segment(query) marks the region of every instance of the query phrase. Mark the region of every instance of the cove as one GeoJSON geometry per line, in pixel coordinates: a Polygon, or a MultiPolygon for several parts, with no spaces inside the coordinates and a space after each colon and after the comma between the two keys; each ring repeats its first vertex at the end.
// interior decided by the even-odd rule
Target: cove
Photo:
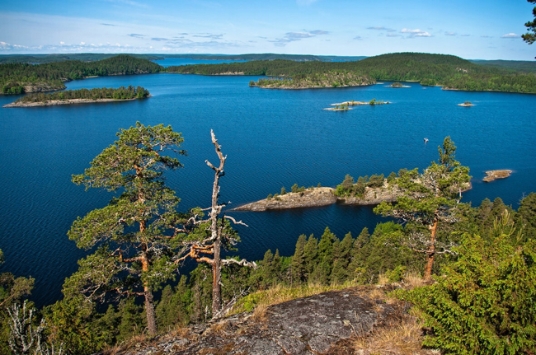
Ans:
{"type": "MultiPolygon", "coordinates": [[[[183,135],[188,156],[180,158],[185,167],[167,175],[167,181],[181,199],[180,210],[210,204],[212,173],[203,160],[216,160],[210,138],[210,128],[214,129],[227,160],[225,177],[221,181],[221,200],[231,202],[229,208],[260,199],[297,183],[301,186],[335,186],[348,174],[355,176],[388,173],[404,168],[426,167],[438,157],[437,148],[445,136],[450,136],[457,146],[457,159],[471,169],[473,189],[464,195],[464,201],[477,205],[485,198],[500,198],[515,207],[524,195],[536,190],[536,152],[534,148],[536,95],[462,92],[408,83],[409,88],[392,89],[388,83],[358,88],[299,90],[269,90],[249,87],[248,82],[259,77],[216,77],[170,74],[134,76],[95,78],[67,83],[68,89],[102,87],[143,86],[151,92],[151,99],[132,102],[0,110],[0,182],[2,186],[0,201],[0,248],[4,251],[6,262],[0,270],[37,278],[32,298],[39,305],[49,304],[60,298],[62,281],[78,268],[76,262],[86,254],[67,239],[66,233],[73,221],[94,208],[105,206],[113,195],[103,191],[86,191],[70,182],[71,174],[81,173],[95,156],[115,140],[115,133],[140,121],[145,125],[168,124],[183,135]],[[350,100],[369,101],[373,99],[392,102],[388,105],[354,107],[352,111],[336,112],[322,110],[331,104],[350,100]],[[482,182],[486,170],[513,169],[512,177],[487,184],[482,182]],[[460,108],[457,104],[469,100],[476,106],[460,108]]],[[[249,259],[261,259],[267,249],[278,249],[282,255],[291,255],[299,234],[320,236],[327,225],[341,239],[348,231],[356,236],[364,226],[372,230],[381,219],[373,214],[370,207],[332,205],[321,208],[256,213],[252,212],[232,212],[250,226],[237,228],[243,241],[238,245],[240,255],[249,259]]],[[[14,101],[16,97],[0,96],[0,106],[14,101]]]]}

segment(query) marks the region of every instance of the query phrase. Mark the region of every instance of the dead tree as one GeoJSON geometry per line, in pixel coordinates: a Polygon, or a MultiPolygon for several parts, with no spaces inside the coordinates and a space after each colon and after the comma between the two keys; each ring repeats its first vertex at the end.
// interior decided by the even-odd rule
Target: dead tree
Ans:
{"type": "Polygon", "coordinates": [[[233,263],[243,266],[256,267],[255,262],[249,262],[244,259],[239,261],[234,259],[221,259],[221,249],[234,246],[238,241],[236,234],[231,228],[230,223],[247,226],[244,222],[235,220],[233,217],[222,214],[222,209],[227,204],[218,202],[220,190],[220,178],[225,175],[224,168],[227,156],[224,156],[212,129],[211,131],[211,138],[217,155],[219,159],[219,164],[217,167],[207,160],[205,160],[206,164],[214,171],[214,178],[212,192],[211,207],[203,210],[209,210],[208,219],[199,219],[197,214],[193,216],[187,221],[186,227],[176,230],[181,233],[191,231],[193,228],[202,229],[202,232],[207,232],[208,236],[200,240],[183,242],[183,246],[176,259],[177,264],[190,257],[198,262],[203,262],[209,264],[212,269],[212,317],[217,318],[222,314],[221,287],[221,267],[233,263]]]}

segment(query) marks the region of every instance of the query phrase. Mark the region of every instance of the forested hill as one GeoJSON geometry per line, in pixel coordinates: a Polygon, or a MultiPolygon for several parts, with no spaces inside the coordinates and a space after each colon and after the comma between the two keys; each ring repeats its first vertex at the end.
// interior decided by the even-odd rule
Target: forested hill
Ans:
{"type": "MultiPolygon", "coordinates": [[[[414,53],[395,53],[376,56],[353,62],[324,62],[320,61],[298,62],[285,60],[263,61],[253,61],[242,63],[234,63],[207,65],[194,65],[166,68],[170,72],[211,75],[226,74],[261,75],[304,79],[304,76],[313,76],[324,73],[352,72],[357,75],[370,77],[377,81],[412,81],[419,82],[424,85],[439,85],[449,89],[473,91],[492,91],[536,93],[536,75],[532,73],[526,73],[504,69],[496,66],[480,65],[455,56],[449,55],[414,53]]],[[[271,86],[264,79],[258,86],[271,86]]]]}
{"type": "MultiPolygon", "coordinates": [[[[45,64],[55,62],[72,61],[76,60],[85,62],[98,61],[117,56],[119,54],[113,53],[64,53],[60,54],[18,54],[0,55],[0,64],[9,63],[45,64]]],[[[154,60],[164,59],[164,56],[155,54],[125,54],[127,53],[121,55],[126,55],[141,59],[154,60]]]]}
{"type": "Polygon", "coordinates": [[[159,72],[164,68],[148,60],[125,55],[119,55],[114,57],[92,62],[72,61],[73,60],[36,65],[18,63],[6,64],[0,65],[0,86],[3,94],[17,94],[29,92],[38,92],[65,89],[63,82],[93,76],[124,75],[134,74],[155,73],[159,72]]]}

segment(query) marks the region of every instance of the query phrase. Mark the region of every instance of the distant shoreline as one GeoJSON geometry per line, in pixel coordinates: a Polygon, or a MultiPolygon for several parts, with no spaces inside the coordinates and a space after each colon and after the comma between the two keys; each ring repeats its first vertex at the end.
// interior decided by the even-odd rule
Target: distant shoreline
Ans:
{"type": "Polygon", "coordinates": [[[5,108],[13,108],[36,107],[52,106],[65,105],[82,104],[95,103],[116,102],[120,102],[137,100],[137,98],[130,99],[80,99],[58,100],[51,100],[44,102],[15,102],[2,106],[5,108]]]}

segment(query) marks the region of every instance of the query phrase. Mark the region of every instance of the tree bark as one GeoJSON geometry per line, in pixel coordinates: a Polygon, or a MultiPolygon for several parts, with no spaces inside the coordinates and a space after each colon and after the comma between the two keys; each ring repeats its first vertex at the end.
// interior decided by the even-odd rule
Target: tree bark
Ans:
{"type": "Polygon", "coordinates": [[[431,280],[433,264],[435,255],[436,233],[437,231],[438,221],[439,220],[435,219],[433,224],[429,227],[431,233],[430,240],[430,244],[426,253],[427,257],[427,261],[424,274],[424,279],[425,281],[429,281],[431,280]]]}
{"type": "MultiPolygon", "coordinates": [[[[148,334],[152,336],[156,335],[157,331],[155,311],[153,294],[151,289],[146,282],[144,285],[144,294],[145,300],[144,304],[146,313],[148,334]]],[[[149,263],[147,257],[144,253],[141,258],[142,266],[142,272],[148,272],[149,268],[149,263]]]]}
{"type": "Polygon", "coordinates": [[[212,315],[213,317],[217,315],[221,308],[221,259],[220,255],[221,247],[221,242],[218,237],[214,242],[214,253],[212,267],[213,276],[212,299],[212,315]]]}

